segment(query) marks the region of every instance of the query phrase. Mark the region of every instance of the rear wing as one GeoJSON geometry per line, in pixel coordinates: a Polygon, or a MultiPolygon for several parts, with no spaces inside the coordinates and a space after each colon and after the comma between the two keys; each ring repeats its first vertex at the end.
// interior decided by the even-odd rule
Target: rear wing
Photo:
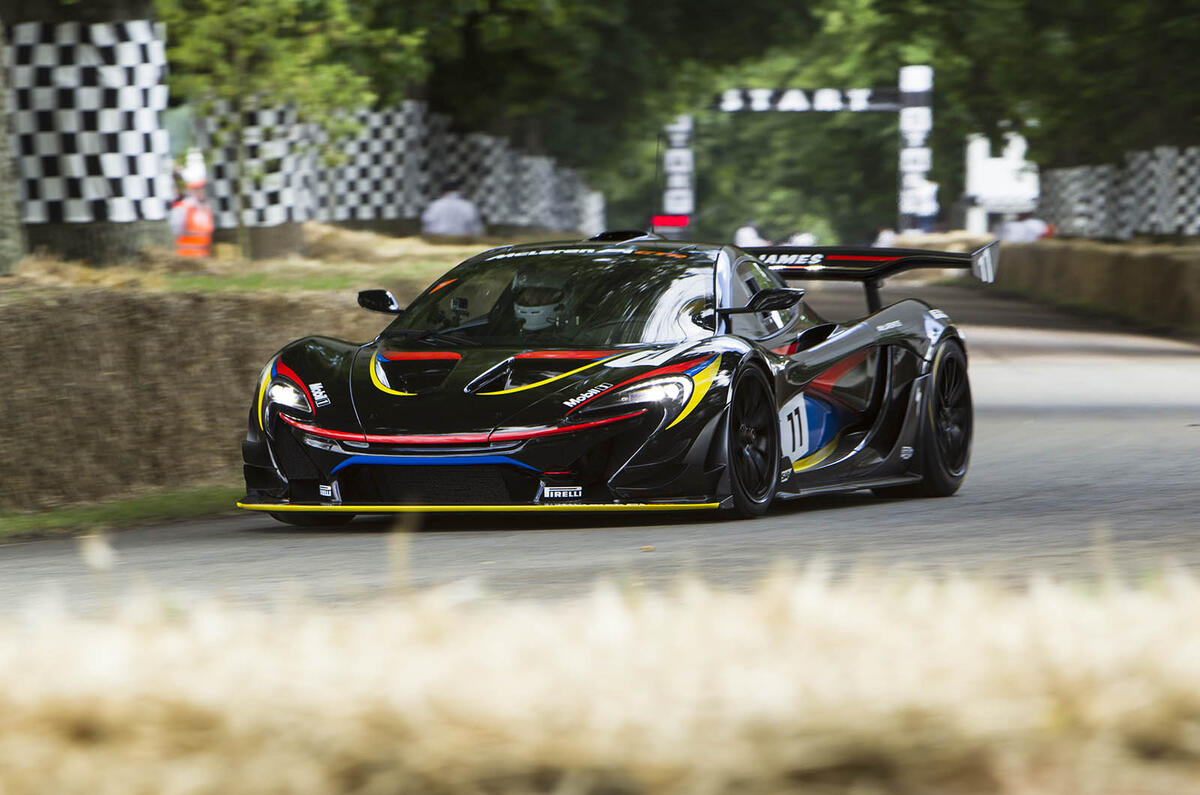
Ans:
{"type": "Polygon", "coordinates": [[[927,268],[954,268],[969,269],[976,278],[985,283],[993,283],[998,259],[998,240],[970,253],[961,253],[913,249],[776,246],[744,247],[744,251],[756,257],[785,280],[819,280],[862,281],[866,290],[869,312],[877,311],[880,307],[879,287],[883,279],[905,271],[927,268]]]}

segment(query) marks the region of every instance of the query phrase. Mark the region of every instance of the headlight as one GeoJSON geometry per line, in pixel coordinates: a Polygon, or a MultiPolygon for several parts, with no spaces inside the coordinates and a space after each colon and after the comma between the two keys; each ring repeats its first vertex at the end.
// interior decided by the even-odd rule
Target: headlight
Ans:
{"type": "Polygon", "coordinates": [[[261,376],[261,385],[259,393],[258,409],[260,426],[263,430],[267,430],[270,410],[273,405],[277,405],[306,413],[312,413],[313,408],[306,394],[296,385],[290,381],[279,376],[270,376],[271,365],[267,366],[261,376]]]}
{"type": "Polygon", "coordinates": [[[305,394],[292,383],[276,379],[271,382],[267,392],[267,405],[275,403],[306,412],[310,412],[311,408],[305,394]]]}
{"type": "Polygon", "coordinates": [[[654,404],[663,406],[668,414],[673,414],[685,405],[692,394],[693,386],[691,379],[684,376],[667,376],[637,383],[601,396],[580,409],[580,414],[590,414],[642,404],[654,404]]]}

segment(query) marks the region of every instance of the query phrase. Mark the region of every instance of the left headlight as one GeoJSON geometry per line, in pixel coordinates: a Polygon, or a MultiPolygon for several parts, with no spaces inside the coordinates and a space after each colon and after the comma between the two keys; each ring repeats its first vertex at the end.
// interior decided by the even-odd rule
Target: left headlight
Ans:
{"type": "Polygon", "coordinates": [[[668,415],[673,414],[686,405],[693,391],[693,381],[685,376],[665,376],[644,381],[602,396],[580,409],[580,414],[589,415],[637,405],[653,404],[662,406],[668,415]]]}

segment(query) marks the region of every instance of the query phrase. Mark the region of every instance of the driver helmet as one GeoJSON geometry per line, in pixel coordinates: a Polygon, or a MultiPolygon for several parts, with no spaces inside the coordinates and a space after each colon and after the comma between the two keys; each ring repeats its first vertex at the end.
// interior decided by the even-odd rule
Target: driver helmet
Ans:
{"type": "Polygon", "coordinates": [[[515,318],[522,324],[523,331],[540,331],[557,323],[565,298],[565,290],[566,274],[531,268],[524,268],[517,272],[512,283],[515,318]]]}

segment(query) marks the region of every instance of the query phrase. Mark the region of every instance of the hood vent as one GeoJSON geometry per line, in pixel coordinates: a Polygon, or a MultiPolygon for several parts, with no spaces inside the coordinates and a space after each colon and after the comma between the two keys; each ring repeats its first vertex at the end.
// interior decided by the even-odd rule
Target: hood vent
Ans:
{"type": "Polygon", "coordinates": [[[378,355],[379,363],[392,389],[419,394],[430,392],[439,388],[461,359],[461,354],[449,352],[409,352],[383,351],[378,355]]]}

